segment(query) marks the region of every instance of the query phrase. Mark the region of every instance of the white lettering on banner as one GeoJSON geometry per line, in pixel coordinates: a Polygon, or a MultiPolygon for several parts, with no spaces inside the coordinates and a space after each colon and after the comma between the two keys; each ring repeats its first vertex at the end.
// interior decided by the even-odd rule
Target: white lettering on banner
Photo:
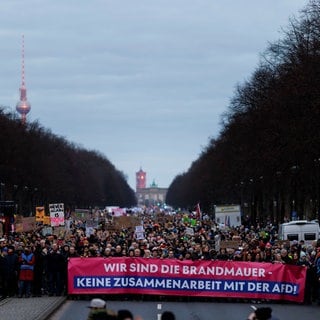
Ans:
{"type": "Polygon", "coordinates": [[[75,283],[75,287],[82,289],[89,288],[137,288],[164,289],[187,290],[195,290],[218,291],[223,290],[229,292],[268,293],[282,293],[296,295],[298,292],[298,285],[282,284],[275,283],[273,288],[271,284],[264,282],[228,281],[204,280],[192,280],[168,278],[161,278],[117,277],[77,277],[75,283]]]}
{"type": "Polygon", "coordinates": [[[107,287],[111,287],[111,279],[106,277],[87,277],[83,278],[77,278],[76,282],[76,286],[80,288],[86,288],[90,287],[97,288],[101,287],[103,288],[107,287]]]}
{"type": "Polygon", "coordinates": [[[133,277],[119,278],[115,277],[117,278],[113,278],[114,283],[113,284],[114,287],[140,287],[145,288],[147,287],[156,289],[157,288],[177,289],[194,290],[220,290],[221,288],[222,281],[200,280],[190,280],[192,281],[177,279],[162,279],[134,278],[133,277]]]}
{"type": "Polygon", "coordinates": [[[298,289],[297,285],[285,284],[275,284],[272,291],[274,293],[281,293],[292,294],[296,294],[298,289]]]}
{"type": "Polygon", "coordinates": [[[262,278],[265,277],[265,269],[261,268],[255,268],[243,267],[245,268],[233,267],[229,268],[225,267],[203,267],[191,266],[185,265],[180,267],[179,265],[163,265],[159,266],[155,264],[147,264],[131,263],[129,266],[129,270],[127,270],[127,265],[123,263],[103,263],[105,272],[126,272],[151,273],[155,273],[159,272],[163,274],[179,274],[181,273],[185,275],[201,275],[224,276],[251,277],[258,277],[262,278]]]}
{"type": "Polygon", "coordinates": [[[136,272],[140,273],[144,272],[149,273],[156,273],[160,270],[158,270],[158,266],[154,264],[145,264],[147,265],[136,263],[131,263],[129,266],[129,271],[132,272],[136,272]]]}
{"type": "Polygon", "coordinates": [[[268,283],[252,282],[248,282],[248,291],[261,292],[269,292],[270,288],[268,283]]]}
{"type": "Polygon", "coordinates": [[[180,269],[178,265],[161,265],[161,273],[163,274],[167,273],[178,274],[180,273],[180,269]]]}
{"type": "Polygon", "coordinates": [[[228,290],[235,291],[244,291],[245,286],[245,282],[237,282],[231,281],[233,282],[225,282],[224,285],[224,290],[230,291],[228,290]]]}
{"type": "Polygon", "coordinates": [[[126,264],[124,263],[117,264],[115,263],[106,263],[102,264],[104,265],[105,272],[127,272],[126,264]]]}
{"type": "Polygon", "coordinates": [[[229,268],[225,267],[226,268],[220,267],[200,267],[184,265],[183,267],[182,265],[182,273],[186,275],[208,275],[225,276],[229,276],[252,277],[265,277],[265,269],[261,268],[246,268],[248,267],[241,268],[237,268],[233,267],[229,268]]]}

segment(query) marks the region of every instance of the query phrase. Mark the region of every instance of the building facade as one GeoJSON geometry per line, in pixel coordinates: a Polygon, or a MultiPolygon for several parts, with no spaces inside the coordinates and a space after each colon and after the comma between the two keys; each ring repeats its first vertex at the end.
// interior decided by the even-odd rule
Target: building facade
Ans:
{"type": "Polygon", "coordinates": [[[169,188],[162,188],[158,187],[154,180],[150,186],[151,187],[146,187],[147,174],[140,167],[140,169],[136,174],[136,192],[137,204],[140,206],[145,206],[149,207],[154,206],[159,206],[159,207],[165,204],[166,196],[168,189],[169,188]]]}
{"type": "Polygon", "coordinates": [[[146,187],[146,172],[143,171],[141,167],[140,169],[137,173],[136,171],[136,190],[141,189],[147,188],[146,187]]]}

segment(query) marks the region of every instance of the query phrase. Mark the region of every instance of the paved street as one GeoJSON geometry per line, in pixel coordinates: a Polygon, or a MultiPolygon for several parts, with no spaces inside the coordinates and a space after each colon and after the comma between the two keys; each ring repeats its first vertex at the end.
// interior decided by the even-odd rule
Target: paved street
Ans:
{"type": "MultiPolygon", "coordinates": [[[[250,303],[196,302],[179,302],[157,301],[116,301],[112,300],[107,302],[108,308],[112,309],[116,311],[120,309],[129,309],[136,315],[141,315],[144,320],[158,320],[162,312],[167,310],[174,311],[177,320],[205,320],[209,319],[230,320],[238,320],[245,319],[250,311],[250,303]]],[[[80,300],[66,300],[66,297],[49,297],[46,296],[38,298],[21,298],[23,299],[13,298],[7,299],[0,301],[0,320],[6,320],[85,320],[89,311],[88,307],[90,299],[80,300]]],[[[289,319],[294,320],[302,319],[307,320],[314,320],[320,318],[320,307],[315,304],[308,306],[288,303],[290,304],[272,304],[268,305],[273,309],[275,315],[281,320],[289,319]]],[[[257,307],[266,305],[259,304],[257,307]]]]}
{"type": "Polygon", "coordinates": [[[44,297],[32,298],[10,298],[0,301],[0,319],[3,320],[44,320],[56,309],[66,300],[66,297],[52,297],[42,296],[44,297]]]}
{"type": "MultiPolygon", "coordinates": [[[[107,301],[107,307],[115,311],[122,309],[129,309],[135,316],[140,315],[143,320],[159,320],[163,311],[170,311],[174,312],[177,320],[245,320],[251,311],[251,303],[221,302],[179,302],[157,301],[107,301]]],[[[302,319],[307,320],[313,320],[320,319],[320,306],[315,305],[283,304],[271,303],[269,304],[257,304],[256,307],[269,306],[273,309],[273,315],[280,320],[298,320],[302,319]]],[[[82,300],[78,301],[67,300],[59,310],[50,317],[49,320],[86,320],[89,312],[88,306],[90,302],[82,300]]]]}

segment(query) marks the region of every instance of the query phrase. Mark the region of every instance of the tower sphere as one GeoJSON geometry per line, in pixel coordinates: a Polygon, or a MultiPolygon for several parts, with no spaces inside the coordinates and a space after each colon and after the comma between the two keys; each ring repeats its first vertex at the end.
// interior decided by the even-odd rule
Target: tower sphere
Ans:
{"type": "Polygon", "coordinates": [[[24,101],[19,101],[16,106],[16,108],[17,112],[23,116],[23,115],[27,115],[30,112],[31,108],[31,104],[26,100],[24,101]]]}

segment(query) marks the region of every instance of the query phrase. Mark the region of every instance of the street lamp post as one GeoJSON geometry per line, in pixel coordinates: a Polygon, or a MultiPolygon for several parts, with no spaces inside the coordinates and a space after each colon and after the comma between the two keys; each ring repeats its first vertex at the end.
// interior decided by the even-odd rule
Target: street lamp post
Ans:
{"type": "Polygon", "coordinates": [[[293,176],[293,194],[291,202],[291,219],[294,220],[298,218],[298,202],[297,183],[297,175],[299,167],[296,165],[295,165],[291,167],[291,169],[293,176]]]}
{"type": "Polygon", "coordinates": [[[249,181],[251,187],[250,202],[250,208],[251,220],[255,225],[257,222],[256,209],[255,196],[254,179],[252,178],[250,178],[249,181]]]}
{"type": "Polygon", "coordinates": [[[281,193],[280,188],[281,176],[282,172],[281,171],[277,171],[276,174],[277,188],[276,193],[277,191],[276,198],[276,221],[279,222],[277,223],[282,222],[283,218],[281,214],[281,205],[282,207],[281,200],[281,193]]]}
{"type": "Polygon", "coordinates": [[[1,182],[0,185],[0,200],[3,201],[5,200],[5,183],[1,182]]]}
{"type": "Polygon", "coordinates": [[[315,160],[314,158],[315,170],[315,199],[316,197],[315,204],[315,214],[319,222],[320,220],[320,180],[320,158],[316,158],[315,160]]]}
{"type": "Polygon", "coordinates": [[[23,199],[24,201],[22,206],[23,208],[23,214],[25,217],[27,213],[27,216],[30,216],[29,194],[29,188],[28,186],[24,186],[23,190],[24,192],[23,199]]]}
{"type": "Polygon", "coordinates": [[[266,219],[264,209],[264,176],[261,175],[259,178],[259,191],[258,195],[257,204],[258,209],[257,211],[258,217],[260,222],[264,221],[266,219]]]}
{"type": "Polygon", "coordinates": [[[244,215],[244,205],[243,201],[244,183],[242,180],[240,183],[240,206],[241,214],[244,215]]]}

